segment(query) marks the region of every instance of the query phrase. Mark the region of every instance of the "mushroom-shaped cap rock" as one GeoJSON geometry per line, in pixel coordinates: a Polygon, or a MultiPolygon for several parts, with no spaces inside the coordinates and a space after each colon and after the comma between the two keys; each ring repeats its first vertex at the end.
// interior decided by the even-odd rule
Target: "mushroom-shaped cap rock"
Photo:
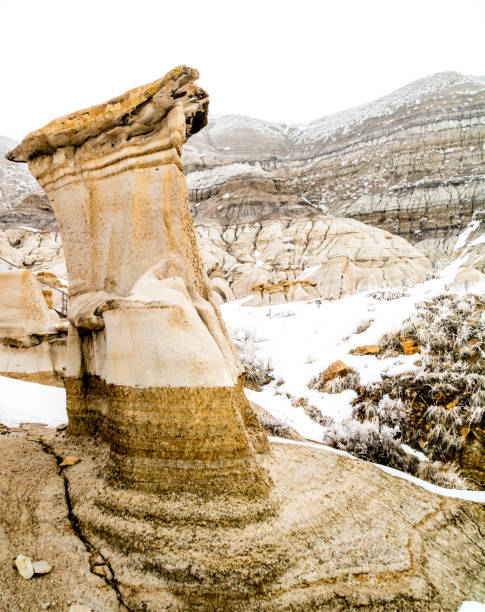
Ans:
{"type": "Polygon", "coordinates": [[[161,78],[149,84],[138,87],[106,102],[68,115],[54,120],[42,128],[28,134],[18,146],[6,154],[6,158],[12,161],[26,162],[39,155],[54,153],[57,148],[68,146],[80,146],[87,140],[98,136],[103,133],[109,133],[124,130],[129,138],[155,130],[170,110],[177,106],[182,107],[186,117],[186,138],[202,129],[207,124],[208,104],[208,94],[194,83],[199,77],[198,70],[185,66],[179,66],[161,78]]]}

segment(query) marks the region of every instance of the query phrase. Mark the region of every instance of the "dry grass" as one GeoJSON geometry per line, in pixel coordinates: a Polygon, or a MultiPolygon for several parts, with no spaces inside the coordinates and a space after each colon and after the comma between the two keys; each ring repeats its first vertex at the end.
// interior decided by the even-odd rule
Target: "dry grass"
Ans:
{"type": "Polygon", "coordinates": [[[314,377],[308,384],[309,388],[319,390],[317,391],[333,394],[339,393],[348,389],[358,389],[360,385],[360,377],[358,372],[350,367],[347,373],[336,377],[326,382],[322,382],[321,375],[314,377]]]}
{"type": "Polygon", "coordinates": [[[430,465],[420,468],[427,479],[443,486],[455,486],[449,483],[463,483],[458,470],[463,467],[462,456],[470,429],[483,430],[485,423],[485,361],[483,348],[485,337],[484,314],[485,298],[478,296],[441,295],[432,300],[418,304],[416,314],[408,320],[398,333],[384,335],[379,344],[386,351],[398,350],[400,336],[414,338],[420,343],[422,358],[417,370],[400,376],[384,378],[382,382],[362,387],[354,406],[354,417],[364,422],[374,423],[378,428],[391,427],[396,437],[415,448],[420,448],[431,460],[430,465]]]}

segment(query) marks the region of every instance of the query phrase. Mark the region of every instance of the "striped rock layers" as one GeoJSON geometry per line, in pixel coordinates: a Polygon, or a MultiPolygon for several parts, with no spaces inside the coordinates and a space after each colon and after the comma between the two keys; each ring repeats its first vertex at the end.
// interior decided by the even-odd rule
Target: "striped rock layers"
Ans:
{"type": "Polygon", "coordinates": [[[238,382],[241,366],[223,324],[204,273],[189,212],[187,190],[180,157],[183,142],[207,123],[208,95],[194,83],[199,73],[182,65],[155,82],[130,91],[106,103],[63,117],[32,133],[7,156],[12,160],[29,162],[29,168],[50,198],[62,236],[69,279],[70,303],[66,385],[70,433],[90,436],[97,435],[110,446],[105,478],[113,486],[126,486],[146,491],[265,496],[270,485],[255,459],[255,445],[265,446],[238,382]]]}

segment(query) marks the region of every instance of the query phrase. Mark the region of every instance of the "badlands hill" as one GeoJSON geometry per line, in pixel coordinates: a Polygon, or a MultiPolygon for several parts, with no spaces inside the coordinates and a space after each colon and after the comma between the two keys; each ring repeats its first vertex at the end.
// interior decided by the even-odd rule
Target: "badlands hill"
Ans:
{"type": "MultiPolygon", "coordinates": [[[[252,305],[318,297],[337,297],[360,290],[390,286],[407,287],[432,276],[433,269],[459,256],[463,264],[483,270],[483,212],[485,197],[485,79],[448,72],[424,78],[374,102],[299,126],[270,123],[242,116],[212,117],[207,127],[185,144],[183,159],[191,201],[191,207],[205,266],[221,302],[253,294],[252,305]]],[[[41,196],[24,167],[3,160],[0,226],[3,236],[3,250],[13,262],[38,269],[53,268],[62,276],[62,252],[54,218],[46,197],[41,196]]]]}
{"type": "Polygon", "coordinates": [[[302,200],[334,215],[351,217],[402,236],[429,253],[449,253],[458,235],[476,211],[482,209],[485,196],[484,141],[485,77],[471,77],[452,72],[445,72],[424,78],[373,102],[299,126],[276,124],[241,116],[226,116],[214,118],[205,130],[192,139],[186,148],[184,160],[187,173],[205,170],[204,175],[194,175],[192,194],[194,202],[205,201],[220,192],[228,178],[254,168],[256,178],[262,170],[275,179],[276,184],[302,200]]]}

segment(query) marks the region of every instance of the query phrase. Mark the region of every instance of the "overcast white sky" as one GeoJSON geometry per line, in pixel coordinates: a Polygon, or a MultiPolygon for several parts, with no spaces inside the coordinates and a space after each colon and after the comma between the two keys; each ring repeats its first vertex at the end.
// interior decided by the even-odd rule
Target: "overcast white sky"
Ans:
{"type": "Polygon", "coordinates": [[[0,0],[0,48],[1,68],[0,133],[17,140],[54,118],[100,102],[164,75],[172,67],[184,63],[199,69],[199,82],[210,94],[212,114],[238,113],[275,121],[301,123],[377,98],[421,77],[447,69],[474,75],[485,74],[485,50],[484,46],[485,0],[290,0],[247,0],[241,1],[193,0],[0,0]]]}

